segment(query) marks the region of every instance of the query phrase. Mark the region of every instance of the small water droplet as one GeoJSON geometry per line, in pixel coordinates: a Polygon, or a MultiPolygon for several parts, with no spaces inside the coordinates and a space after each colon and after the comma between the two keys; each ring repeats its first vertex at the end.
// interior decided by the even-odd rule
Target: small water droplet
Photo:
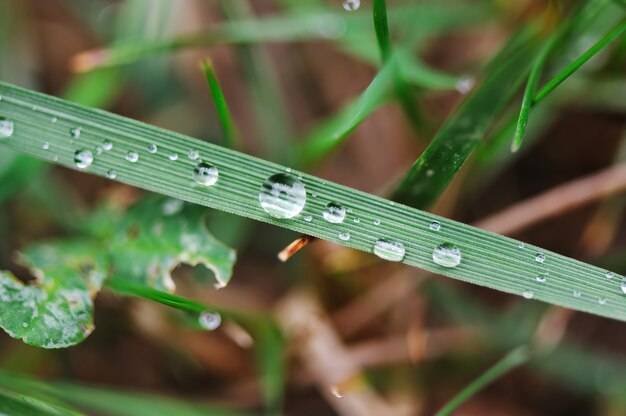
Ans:
{"type": "Polygon", "coordinates": [[[73,139],[79,138],[81,134],[81,128],[79,127],[75,127],[70,129],[70,137],[73,139]]]}
{"type": "Polygon", "coordinates": [[[430,169],[428,169],[426,173],[427,175],[427,177],[432,177],[434,174],[434,170],[430,169]]]}
{"type": "Polygon", "coordinates": [[[95,151],[96,155],[100,155],[102,153],[103,149],[99,146],[97,147],[96,147],[95,151]]]}
{"type": "Polygon", "coordinates": [[[28,323],[27,322],[23,322],[22,325],[22,327],[27,328],[28,327],[28,323]]]}
{"type": "Polygon", "coordinates": [[[42,144],[42,149],[44,150],[48,150],[50,146],[51,145],[47,142],[46,142],[42,144]]]}
{"type": "Polygon", "coordinates": [[[355,223],[360,223],[360,218],[356,217],[353,219],[354,224],[355,223]]]}
{"type": "Polygon", "coordinates": [[[176,153],[172,153],[168,155],[168,158],[173,161],[176,161],[178,158],[178,154],[176,153]]]}
{"type": "Polygon", "coordinates": [[[527,290],[522,293],[522,296],[527,299],[532,299],[534,297],[534,293],[532,291],[528,290],[527,290]]]}
{"type": "Polygon", "coordinates": [[[219,174],[217,168],[213,164],[206,162],[200,162],[193,170],[193,177],[196,182],[201,185],[208,186],[212,186],[217,182],[219,174]]]}
{"type": "Polygon", "coordinates": [[[339,233],[339,238],[344,241],[346,241],[350,239],[350,234],[348,233],[341,233],[340,235],[339,233]]]}
{"type": "Polygon", "coordinates": [[[349,11],[354,11],[359,9],[361,2],[360,0],[343,0],[343,6],[344,10],[349,11]]]}
{"type": "Polygon", "coordinates": [[[398,242],[394,242],[383,239],[380,239],[375,242],[373,250],[374,254],[379,257],[385,260],[397,262],[402,261],[405,255],[405,248],[403,244],[398,242]]]}
{"type": "Polygon", "coordinates": [[[381,224],[381,220],[379,219],[374,220],[374,225],[379,225],[381,224]]]}
{"type": "Polygon", "coordinates": [[[200,313],[198,321],[201,327],[207,330],[212,331],[217,329],[221,324],[222,319],[220,314],[216,312],[208,311],[200,313]]]}
{"type": "Polygon", "coordinates": [[[59,120],[58,119],[57,117],[51,117],[50,120],[50,122],[55,123],[59,120]]]}
{"type": "Polygon", "coordinates": [[[6,138],[11,137],[14,131],[14,123],[10,120],[7,119],[3,117],[0,117],[0,138],[6,138]]]}
{"type": "Polygon", "coordinates": [[[115,179],[117,176],[117,172],[114,170],[112,169],[108,171],[106,175],[108,179],[115,179]]]}
{"type": "Polygon", "coordinates": [[[605,277],[608,279],[611,279],[616,275],[612,272],[608,271],[605,273],[605,277]]]}
{"type": "Polygon", "coordinates": [[[607,303],[607,299],[605,298],[600,298],[599,297],[598,302],[601,305],[605,305],[607,303]]]}
{"type": "Polygon", "coordinates": [[[264,211],[273,217],[281,219],[293,218],[301,212],[306,202],[306,191],[304,185],[295,176],[284,173],[280,173],[271,176],[263,182],[259,194],[259,202],[264,211]]]}
{"type": "Polygon", "coordinates": [[[577,298],[579,298],[581,296],[581,292],[579,291],[573,291],[573,296],[577,298]]]}
{"type": "Polygon", "coordinates": [[[149,154],[150,153],[156,153],[158,149],[158,148],[156,144],[150,144],[148,147],[149,154]]]}
{"type": "Polygon", "coordinates": [[[547,277],[549,274],[550,273],[546,272],[544,273],[537,275],[536,280],[536,281],[541,283],[545,282],[547,277]]]}
{"type": "Polygon", "coordinates": [[[55,155],[53,158],[53,161],[57,162],[59,160],[58,156],[55,155]]]}
{"type": "Polygon", "coordinates": [[[126,159],[127,160],[133,163],[138,161],[139,158],[139,154],[135,151],[130,150],[132,151],[128,151],[125,157],[126,159]]]}
{"type": "Polygon", "coordinates": [[[289,167],[288,167],[284,170],[288,173],[291,173],[292,169],[289,167]]]}
{"type": "Polygon", "coordinates": [[[77,167],[81,169],[85,169],[89,167],[92,163],[94,159],[93,155],[91,151],[86,149],[82,149],[76,151],[74,155],[74,162],[77,167]]]}
{"type": "Polygon", "coordinates": [[[113,147],[113,146],[112,142],[107,140],[102,143],[102,148],[104,151],[108,151],[112,149],[113,147]]]}
{"type": "Polygon", "coordinates": [[[537,253],[535,257],[536,262],[540,263],[544,263],[545,259],[545,255],[542,253],[537,253]]]}
{"type": "Polygon", "coordinates": [[[459,78],[455,86],[455,88],[458,92],[462,94],[466,94],[472,89],[475,84],[475,79],[472,77],[468,75],[464,75],[459,78]]]}
{"type": "Polygon", "coordinates": [[[312,193],[312,197],[315,198],[317,198],[318,195],[316,193],[312,193]]]}
{"type": "Polygon", "coordinates": [[[449,268],[453,268],[457,266],[461,263],[462,258],[460,249],[455,245],[451,243],[443,243],[435,248],[432,254],[432,258],[435,263],[441,266],[449,268]]]}
{"type": "Polygon", "coordinates": [[[626,294],[626,279],[623,279],[620,287],[621,287],[622,292],[625,294],[626,294]]]}
{"type": "Polygon", "coordinates": [[[521,250],[522,249],[525,247],[525,244],[522,242],[520,242],[518,246],[521,250]]]}
{"type": "Polygon", "coordinates": [[[199,157],[199,152],[195,150],[191,150],[188,152],[188,156],[190,158],[188,159],[195,160],[199,157]]]}
{"type": "Polygon", "coordinates": [[[434,231],[439,231],[441,227],[441,225],[438,221],[434,221],[430,224],[429,228],[434,231]]]}
{"type": "Polygon", "coordinates": [[[342,223],[344,220],[346,215],[346,211],[343,206],[336,202],[330,202],[326,207],[323,212],[323,216],[328,222],[333,223],[342,223]]]}
{"type": "Polygon", "coordinates": [[[162,203],[161,209],[163,214],[167,216],[171,216],[178,213],[182,210],[184,205],[184,201],[177,199],[173,198],[169,198],[162,203]]]}
{"type": "Polygon", "coordinates": [[[308,222],[312,222],[313,218],[311,215],[308,215],[304,217],[304,221],[308,222]]]}

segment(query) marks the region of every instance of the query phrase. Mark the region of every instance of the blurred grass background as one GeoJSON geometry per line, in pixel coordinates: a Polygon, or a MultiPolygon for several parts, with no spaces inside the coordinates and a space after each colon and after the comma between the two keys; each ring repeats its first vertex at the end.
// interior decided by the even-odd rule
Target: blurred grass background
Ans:
{"type": "MultiPolygon", "coordinates": [[[[0,368],[42,380],[38,388],[8,373],[0,378],[2,388],[57,397],[94,386],[94,390],[72,395],[94,399],[74,405],[107,414],[205,414],[186,407],[154,409],[153,399],[128,402],[104,396],[111,390],[149,393],[207,406],[253,414],[341,415],[364,414],[430,415],[512,349],[531,343],[558,344],[471,397],[458,415],[617,415],[626,413],[626,336],[622,335],[623,323],[559,309],[374,260],[369,256],[317,240],[283,265],[275,255],[298,235],[217,212],[211,216],[211,231],[240,252],[231,285],[217,292],[207,282],[206,271],[182,267],[176,273],[180,293],[210,304],[259,316],[250,328],[226,322],[217,332],[199,332],[181,314],[141,300],[121,298],[105,292],[97,299],[96,330],[83,344],[67,350],[47,351],[26,346],[3,334],[0,343],[0,368]],[[108,410],[93,403],[119,403],[108,410]]],[[[371,193],[387,195],[464,97],[461,80],[480,82],[506,63],[492,59],[519,29],[539,22],[546,33],[563,23],[573,4],[554,1],[387,1],[392,44],[409,57],[408,84],[385,88],[393,79],[381,67],[370,2],[365,0],[358,11],[345,12],[340,1],[297,0],[128,0],[124,1],[4,0],[0,5],[0,79],[124,115],[273,160],[300,163],[319,176],[371,193]],[[199,62],[209,57],[236,126],[237,141],[226,137],[199,62]],[[106,63],[104,67],[81,73],[75,71],[106,63]]],[[[626,42],[623,37],[593,59],[532,112],[522,151],[511,155],[508,120],[518,114],[522,86],[503,92],[515,96],[467,163],[430,210],[472,224],[519,202],[623,161],[626,132],[626,42]]],[[[0,162],[0,268],[15,270],[11,254],[31,241],[75,232],[78,216],[111,200],[126,205],[140,197],[138,190],[2,151],[0,162]]],[[[618,194],[567,208],[557,215],[514,231],[516,238],[626,274],[623,197],[618,194]]],[[[551,60],[546,74],[556,73],[600,38],[625,13],[623,1],[604,2],[600,15],[575,32],[551,60]]]]}

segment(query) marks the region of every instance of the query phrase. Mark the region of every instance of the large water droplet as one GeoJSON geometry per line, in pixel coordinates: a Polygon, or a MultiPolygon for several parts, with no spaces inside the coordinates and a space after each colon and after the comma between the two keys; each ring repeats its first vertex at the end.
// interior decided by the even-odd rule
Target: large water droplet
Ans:
{"type": "Polygon", "coordinates": [[[79,138],[81,134],[81,128],[79,127],[75,127],[70,129],[70,137],[73,139],[79,138]]]}
{"type": "Polygon", "coordinates": [[[430,224],[429,228],[434,231],[439,231],[441,227],[441,225],[438,221],[434,221],[430,224]]]}
{"type": "Polygon", "coordinates": [[[90,150],[85,149],[81,149],[76,151],[74,155],[74,161],[76,166],[81,169],[85,169],[89,167],[92,163],[94,159],[93,154],[90,150]]]}
{"type": "Polygon", "coordinates": [[[207,330],[212,331],[217,329],[221,324],[222,319],[220,314],[216,312],[208,311],[204,311],[199,316],[198,321],[201,327],[207,330]]]}
{"type": "Polygon", "coordinates": [[[349,11],[354,11],[358,9],[359,9],[361,2],[360,0],[343,0],[343,6],[344,10],[349,11]]]}
{"type": "Polygon", "coordinates": [[[139,154],[135,151],[131,151],[128,151],[125,157],[126,159],[127,160],[134,163],[135,162],[137,162],[139,158],[139,154]]]}
{"type": "Polygon", "coordinates": [[[522,293],[522,294],[524,298],[528,299],[532,299],[534,297],[534,293],[532,291],[528,290],[527,290],[522,293]]]}
{"type": "Polygon", "coordinates": [[[437,264],[444,267],[451,268],[458,266],[461,262],[461,252],[459,248],[455,245],[451,243],[443,243],[435,248],[433,251],[432,256],[433,261],[437,264]]]}
{"type": "Polygon", "coordinates": [[[14,123],[10,120],[7,119],[3,117],[0,117],[0,138],[6,138],[11,137],[14,131],[14,123]]]}
{"type": "Polygon", "coordinates": [[[342,223],[344,220],[346,215],[346,211],[343,206],[336,202],[330,202],[326,207],[323,212],[323,216],[328,222],[335,223],[342,223]]]}
{"type": "Polygon", "coordinates": [[[107,140],[102,143],[102,148],[104,151],[108,151],[112,149],[113,147],[113,146],[112,142],[107,140]]]}
{"type": "Polygon", "coordinates": [[[380,239],[375,242],[373,250],[374,254],[381,258],[385,260],[397,262],[402,261],[405,255],[405,248],[403,244],[398,242],[394,242],[383,239],[380,239]]]}
{"type": "Polygon", "coordinates": [[[279,173],[272,176],[265,180],[260,188],[259,199],[261,207],[271,216],[282,219],[293,218],[301,212],[306,202],[306,191],[304,185],[293,175],[283,173],[279,173]]]}
{"type": "Polygon", "coordinates": [[[208,186],[212,186],[217,182],[218,178],[218,170],[215,166],[210,163],[206,162],[200,162],[193,170],[193,177],[196,182],[201,185],[208,186]]]}
{"type": "Polygon", "coordinates": [[[543,253],[537,253],[535,257],[535,259],[538,263],[542,263],[544,262],[546,257],[545,256],[543,253]]]}
{"type": "Polygon", "coordinates": [[[148,147],[149,154],[150,153],[156,153],[158,150],[158,148],[156,144],[150,144],[148,147]]]}

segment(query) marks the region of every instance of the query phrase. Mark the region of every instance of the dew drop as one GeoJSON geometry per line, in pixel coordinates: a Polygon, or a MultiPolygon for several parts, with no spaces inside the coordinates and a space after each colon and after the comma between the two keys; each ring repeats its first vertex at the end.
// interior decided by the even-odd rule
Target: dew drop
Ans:
{"type": "Polygon", "coordinates": [[[102,144],[102,148],[104,151],[108,151],[112,149],[113,147],[113,145],[111,141],[104,141],[102,144]]]}
{"type": "Polygon", "coordinates": [[[126,159],[127,160],[133,163],[138,161],[139,158],[139,154],[135,151],[130,150],[132,151],[128,151],[125,157],[126,159]]]}
{"type": "Polygon", "coordinates": [[[50,120],[50,122],[55,123],[59,120],[58,119],[57,117],[51,117],[50,120]]]}
{"type": "Polygon", "coordinates": [[[206,162],[201,162],[193,169],[193,173],[192,175],[194,179],[198,184],[206,186],[212,186],[217,182],[219,174],[218,175],[218,170],[213,164],[206,162]]]}
{"type": "Polygon", "coordinates": [[[81,134],[81,128],[79,127],[75,127],[70,129],[70,137],[73,139],[79,138],[81,134]]]}
{"type": "Polygon", "coordinates": [[[541,283],[545,282],[548,275],[548,273],[546,272],[542,274],[540,274],[536,277],[536,281],[541,283]]]}
{"type": "Polygon", "coordinates": [[[108,171],[106,175],[108,179],[115,179],[117,176],[117,172],[114,170],[112,169],[108,171]]]}
{"type": "Polygon", "coordinates": [[[611,279],[616,275],[612,272],[609,271],[605,273],[605,277],[608,279],[611,279]]]}
{"type": "Polygon", "coordinates": [[[0,138],[8,138],[13,135],[14,129],[14,123],[10,120],[7,119],[3,117],[0,117],[0,138]]]}
{"type": "Polygon", "coordinates": [[[579,291],[573,291],[573,296],[577,298],[579,298],[581,296],[581,292],[579,291]]]}
{"type": "Polygon", "coordinates": [[[379,225],[381,224],[381,220],[379,219],[374,220],[374,225],[379,225]]]}
{"type": "Polygon", "coordinates": [[[439,231],[441,227],[441,225],[438,221],[434,221],[430,224],[429,228],[434,231],[439,231]]]}
{"type": "Polygon", "coordinates": [[[184,203],[182,200],[177,199],[173,198],[169,198],[162,203],[161,209],[162,213],[167,216],[171,216],[177,214],[183,209],[184,203]]]}
{"type": "Polygon", "coordinates": [[[291,173],[292,169],[289,167],[288,167],[284,170],[288,173],[291,173]]]}
{"type": "Polygon", "coordinates": [[[522,242],[520,242],[518,246],[521,250],[522,249],[525,247],[525,244],[522,242]]]}
{"type": "Polygon", "coordinates": [[[293,175],[283,173],[279,173],[272,176],[265,180],[260,188],[259,197],[260,204],[264,211],[273,217],[281,219],[293,218],[301,212],[306,202],[306,191],[304,185],[293,175]]]}
{"type": "Polygon", "coordinates": [[[328,222],[333,223],[342,223],[344,220],[346,215],[346,211],[343,206],[336,202],[330,202],[326,207],[323,212],[323,216],[328,222]]]}
{"type": "Polygon", "coordinates": [[[208,311],[204,311],[199,316],[198,321],[201,327],[207,330],[212,331],[217,329],[221,324],[222,319],[220,314],[216,312],[208,311]]]}
{"type": "Polygon", "coordinates": [[[312,222],[313,218],[311,215],[308,215],[304,217],[304,221],[308,222],[312,222]]]}
{"type": "Polygon", "coordinates": [[[344,241],[346,241],[350,239],[350,234],[348,233],[341,233],[340,235],[339,233],[339,238],[344,241]]]}
{"type": "Polygon", "coordinates": [[[195,150],[190,150],[188,153],[188,155],[189,159],[194,160],[198,159],[199,155],[199,152],[195,150]]]}
{"type": "Polygon", "coordinates": [[[92,163],[94,159],[93,154],[90,150],[85,149],[81,149],[76,151],[74,155],[74,162],[77,167],[81,169],[85,169],[89,167],[92,163]]]}
{"type": "Polygon", "coordinates": [[[354,11],[358,9],[359,9],[361,2],[360,0],[343,0],[343,6],[344,10],[349,11],[354,11]]]}
{"type": "Polygon", "coordinates": [[[51,145],[47,142],[46,142],[42,144],[42,149],[44,150],[48,150],[50,146],[51,145]]]}
{"type": "Polygon", "coordinates": [[[534,293],[532,291],[528,290],[527,290],[522,293],[522,296],[527,299],[532,299],[534,297],[534,293]]]}
{"type": "Polygon", "coordinates": [[[626,280],[625,278],[622,282],[620,287],[623,293],[626,294],[626,280]]]}
{"type": "Polygon", "coordinates": [[[430,169],[428,169],[426,173],[427,177],[432,177],[434,174],[434,170],[430,169]]]}
{"type": "Polygon", "coordinates": [[[455,86],[455,88],[459,93],[463,94],[467,94],[472,89],[475,84],[475,79],[472,77],[468,75],[464,75],[459,78],[455,86]]]}
{"type": "Polygon", "coordinates": [[[168,155],[168,158],[172,161],[176,161],[178,158],[178,154],[176,153],[172,153],[168,155]]]}
{"type": "Polygon", "coordinates": [[[605,298],[600,298],[599,297],[598,302],[601,305],[605,305],[607,303],[607,299],[605,298]]]}
{"type": "Polygon", "coordinates": [[[459,248],[455,245],[451,243],[443,243],[435,248],[432,254],[432,258],[435,263],[441,266],[449,268],[453,268],[457,266],[461,263],[461,252],[459,248]]]}
{"type": "Polygon", "coordinates": [[[96,155],[100,155],[101,154],[103,150],[102,147],[98,146],[99,147],[96,147],[95,151],[96,155]]]}
{"type": "Polygon", "coordinates": [[[353,219],[353,222],[358,224],[359,222],[360,224],[360,218],[356,217],[353,219]]]}
{"type": "Polygon", "coordinates": [[[151,153],[156,153],[158,149],[157,145],[155,144],[150,144],[148,147],[148,152],[151,153]]]}
{"type": "Polygon", "coordinates": [[[384,239],[380,239],[375,242],[373,250],[374,254],[379,257],[385,260],[397,262],[402,261],[405,255],[405,248],[403,244],[398,242],[392,242],[384,239]]]}
{"type": "Polygon", "coordinates": [[[540,263],[544,263],[545,259],[545,255],[542,253],[537,253],[535,257],[536,262],[540,263]]]}

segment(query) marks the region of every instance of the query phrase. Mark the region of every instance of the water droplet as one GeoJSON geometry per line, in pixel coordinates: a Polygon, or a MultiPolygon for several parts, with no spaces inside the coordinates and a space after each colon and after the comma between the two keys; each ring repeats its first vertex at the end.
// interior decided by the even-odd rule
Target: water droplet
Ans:
{"type": "Polygon", "coordinates": [[[455,86],[455,88],[458,92],[462,94],[466,94],[472,89],[475,84],[475,79],[472,77],[468,75],[464,75],[459,78],[455,86]]]}
{"type": "Polygon", "coordinates": [[[346,241],[350,239],[350,234],[348,233],[341,233],[340,235],[339,233],[339,238],[344,241],[346,241]]]}
{"type": "Polygon", "coordinates": [[[328,222],[335,223],[342,223],[344,220],[346,215],[346,211],[343,206],[336,202],[330,202],[326,207],[323,212],[323,216],[328,222]]]}
{"type": "Polygon", "coordinates": [[[127,160],[134,163],[135,162],[137,162],[139,158],[139,154],[135,151],[131,151],[128,151],[125,157],[126,159],[127,160]]]}
{"type": "Polygon", "coordinates": [[[207,330],[212,331],[217,329],[221,324],[222,319],[220,314],[216,312],[208,311],[200,313],[198,321],[201,327],[207,330]]]}
{"type": "Polygon", "coordinates": [[[181,200],[173,198],[169,198],[163,202],[161,209],[164,215],[169,216],[176,214],[182,210],[185,203],[181,200]]]}
{"type": "Polygon", "coordinates": [[[81,128],[79,127],[75,127],[70,129],[70,137],[73,139],[79,138],[81,134],[81,128]]]}
{"type": "Polygon", "coordinates": [[[48,150],[50,146],[51,145],[47,142],[46,142],[42,144],[42,149],[44,150],[48,150]]]}
{"type": "Polygon", "coordinates": [[[259,199],[261,207],[270,215],[276,218],[285,219],[292,218],[299,214],[304,207],[306,200],[306,191],[304,185],[293,175],[283,173],[279,173],[272,176],[265,180],[260,188],[259,199]]]}
{"type": "Polygon", "coordinates": [[[22,325],[22,327],[27,328],[28,327],[28,323],[27,322],[23,322],[22,325]]]}
{"type": "Polygon", "coordinates": [[[193,170],[193,177],[196,182],[201,185],[208,186],[212,186],[217,182],[218,178],[218,170],[213,164],[206,162],[200,162],[193,170]]]}
{"type": "Polygon", "coordinates": [[[537,253],[535,257],[536,262],[540,263],[544,263],[545,259],[545,255],[542,253],[537,253]]]}
{"type": "Polygon", "coordinates": [[[353,219],[354,224],[355,223],[360,223],[360,218],[356,217],[353,219]]]}
{"type": "Polygon", "coordinates": [[[3,117],[0,117],[0,138],[6,138],[11,137],[14,131],[14,123],[11,121],[3,117]]]}
{"type": "Polygon", "coordinates": [[[194,150],[190,150],[188,153],[188,155],[189,159],[194,160],[196,160],[199,156],[199,152],[194,150]]]}
{"type": "Polygon", "coordinates": [[[114,170],[112,169],[108,171],[106,175],[108,179],[115,179],[117,176],[117,172],[114,170]]]}
{"type": "Polygon", "coordinates": [[[522,242],[520,242],[518,246],[521,250],[522,249],[525,247],[525,244],[522,242]]]}
{"type": "Polygon", "coordinates": [[[53,158],[53,161],[57,162],[59,159],[57,158],[59,157],[55,155],[53,158]]]}
{"type": "Polygon", "coordinates": [[[439,231],[441,227],[441,225],[438,221],[434,221],[430,224],[429,228],[434,231],[439,231]]]}
{"type": "Polygon", "coordinates": [[[536,281],[542,283],[546,281],[546,279],[549,274],[550,273],[546,272],[541,274],[540,274],[536,277],[536,281]]]}
{"type": "Polygon", "coordinates": [[[608,279],[611,279],[616,275],[612,272],[608,271],[605,273],[605,277],[608,279]]]}
{"type": "Polygon", "coordinates": [[[111,141],[104,141],[102,145],[102,149],[105,151],[108,151],[112,149],[113,147],[113,145],[111,141]]]}
{"type": "Polygon", "coordinates": [[[313,217],[310,215],[308,215],[304,217],[304,221],[308,222],[312,222],[313,217]]]}
{"type": "Polygon", "coordinates": [[[458,247],[451,243],[443,243],[435,248],[433,251],[432,256],[433,261],[437,264],[444,267],[451,268],[458,266],[461,262],[461,252],[458,247]]]}
{"type": "Polygon", "coordinates": [[[150,144],[148,147],[149,154],[150,153],[156,153],[158,149],[158,148],[156,144],[150,144]]]}
{"type": "Polygon", "coordinates": [[[379,225],[381,224],[381,220],[379,219],[374,220],[374,225],[379,225]]]}
{"type": "Polygon", "coordinates": [[[430,169],[428,169],[426,173],[427,177],[432,177],[434,174],[434,170],[430,169]]]}
{"type": "Polygon", "coordinates": [[[288,173],[291,173],[292,169],[289,167],[288,167],[284,170],[288,173]]]}
{"type": "Polygon", "coordinates": [[[50,120],[50,122],[55,123],[59,120],[58,119],[57,117],[51,117],[50,120]]]}
{"type": "Polygon", "coordinates": [[[318,195],[316,193],[312,193],[312,197],[315,198],[317,198],[318,195]]]}
{"type": "Polygon", "coordinates": [[[176,161],[178,158],[178,154],[176,153],[172,153],[168,155],[168,158],[173,161],[176,161]]]}
{"type": "Polygon", "coordinates": [[[392,242],[384,239],[380,239],[375,242],[373,250],[374,254],[379,257],[385,260],[397,262],[402,261],[405,255],[405,248],[403,244],[398,242],[392,242]]]}
{"type": "Polygon", "coordinates": [[[573,291],[573,296],[577,298],[579,298],[581,296],[581,292],[579,291],[573,291]]]}
{"type": "Polygon", "coordinates": [[[621,286],[620,286],[623,293],[626,294],[626,279],[624,279],[621,284],[621,286]]]}
{"type": "Polygon", "coordinates": [[[534,293],[532,291],[528,290],[527,290],[522,293],[522,296],[527,299],[532,299],[534,297],[534,293]]]}
{"type": "Polygon", "coordinates": [[[361,1],[359,0],[344,0],[343,2],[343,6],[344,10],[349,11],[354,11],[358,9],[359,9],[361,1]]]}
{"type": "Polygon", "coordinates": [[[600,298],[599,297],[598,302],[601,305],[605,305],[607,303],[607,299],[605,298],[600,298]]]}
{"type": "Polygon", "coordinates": [[[82,149],[76,151],[74,155],[74,161],[76,166],[81,169],[85,169],[89,167],[92,163],[94,159],[93,155],[91,151],[86,149],[82,149]]]}

